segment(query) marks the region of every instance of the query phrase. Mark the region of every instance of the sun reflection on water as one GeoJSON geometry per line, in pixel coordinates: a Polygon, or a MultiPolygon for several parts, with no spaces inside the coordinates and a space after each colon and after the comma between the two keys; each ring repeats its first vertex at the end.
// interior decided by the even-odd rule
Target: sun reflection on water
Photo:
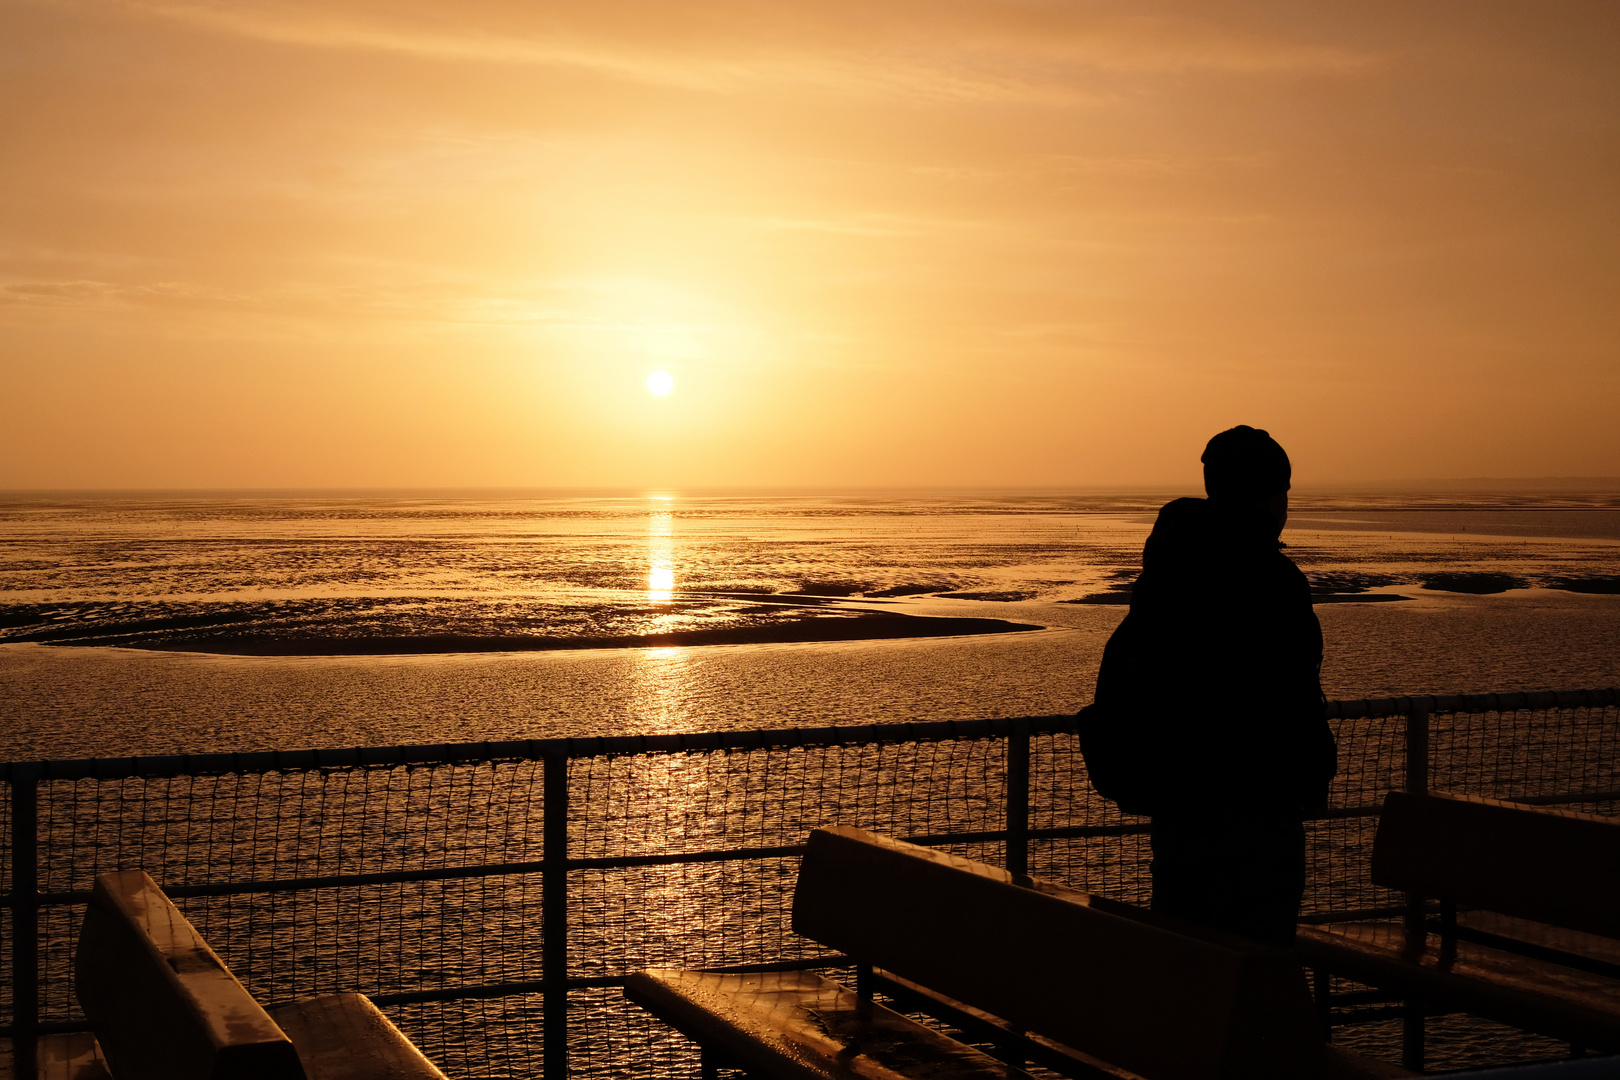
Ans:
{"type": "Polygon", "coordinates": [[[655,603],[670,602],[675,587],[674,548],[672,533],[672,513],[667,510],[653,510],[648,516],[647,555],[648,570],[647,577],[648,601],[655,603]]]}
{"type": "Polygon", "coordinates": [[[630,708],[642,730],[681,731],[701,729],[701,720],[692,707],[695,695],[690,650],[679,647],[665,647],[638,651],[640,660],[633,665],[630,683],[630,708]]]}

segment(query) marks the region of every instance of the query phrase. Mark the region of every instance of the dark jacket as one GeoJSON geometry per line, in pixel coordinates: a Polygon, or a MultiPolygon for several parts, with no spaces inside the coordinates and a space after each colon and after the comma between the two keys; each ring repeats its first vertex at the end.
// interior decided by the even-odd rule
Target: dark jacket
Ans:
{"type": "Polygon", "coordinates": [[[1130,611],[1105,647],[1095,697],[1113,724],[1131,725],[1131,744],[1155,777],[1151,814],[1196,813],[1230,810],[1297,813],[1324,800],[1336,767],[1336,750],[1326,721],[1320,681],[1322,638],[1304,575],[1279,550],[1277,521],[1262,507],[1183,498],[1163,506],[1144,549],[1143,570],[1133,589],[1130,611]]]}

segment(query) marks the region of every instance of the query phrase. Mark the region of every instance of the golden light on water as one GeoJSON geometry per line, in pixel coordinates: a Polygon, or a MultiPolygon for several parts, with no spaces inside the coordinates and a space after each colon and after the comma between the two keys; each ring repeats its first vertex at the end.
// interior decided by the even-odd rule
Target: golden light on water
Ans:
{"type": "MultiPolygon", "coordinates": [[[[657,510],[648,515],[647,563],[649,568],[647,578],[648,601],[653,602],[665,602],[670,601],[675,584],[674,559],[672,532],[673,519],[669,510],[657,510]]],[[[668,497],[651,496],[655,500],[667,503],[668,497]]]]}
{"type": "Polygon", "coordinates": [[[651,393],[657,396],[666,396],[673,391],[675,384],[673,376],[666,371],[658,370],[649,375],[646,382],[647,388],[651,393]]]}

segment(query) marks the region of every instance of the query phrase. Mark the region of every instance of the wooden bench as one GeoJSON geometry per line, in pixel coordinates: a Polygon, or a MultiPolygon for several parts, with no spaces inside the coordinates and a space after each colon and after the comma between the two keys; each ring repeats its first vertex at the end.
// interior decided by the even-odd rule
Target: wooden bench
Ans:
{"type": "Polygon", "coordinates": [[[1000,1080],[1028,1075],[1015,1065],[951,1039],[873,1001],[874,987],[912,1007],[921,1005],[1002,1045],[1001,1057],[1031,1060],[1074,1076],[1176,1080],[1403,1076],[1397,1068],[1337,1051],[1325,1043],[1300,966],[1289,953],[1162,918],[1119,903],[850,827],[814,830],[801,865],[793,903],[793,929],[857,961],[856,991],[807,971],[726,974],[664,969],[638,972],[627,981],[626,994],[701,1046],[709,1074],[719,1062],[735,1064],[756,1075],[796,1078],[908,1078],[1000,1080]]]}
{"type": "MultiPolygon", "coordinates": [[[[1408,893],[1408,915],[1300,927],[1298,949],[1303,961],[1313,967],[1404,996],[1417,1012],[1460,1010],[1606,1052],[1620,1051],[1620,820],[1469,796],[1394,792],[1387,797],[1381,811],[1371,865],[1373,883],[1408,893]]],[[[1421,1066],[1421,1026],[1416,1027],[1407,1048],[1406,1064],[1421,1066]]]]}
{"type": "Polygon", "coordinates": [[[40,1041],[40,1080],[394,1080],[444,1080],[443,1074],[362,994],[335,994],[292,1003],[267,1012],[241,984],[178,909],[144,871],[125,871],[98,876],[82,927],[75,962],[75,989],[94,1032],[51,1036],[40,1041]]]}

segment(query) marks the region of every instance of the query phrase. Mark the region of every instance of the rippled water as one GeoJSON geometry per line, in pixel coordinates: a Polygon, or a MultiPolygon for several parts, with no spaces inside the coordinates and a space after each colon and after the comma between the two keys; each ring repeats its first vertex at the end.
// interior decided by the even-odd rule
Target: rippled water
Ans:
{"type": "MultiPolygon", "coordinates": [[[[1123,612],[1122,601],[1156,506],[1174,492],[801,496],[389,496],[37,497],[0,502],[0,683],[5,713],[0,756],[19,757],[506,738],[1072,711],[1088,698],[1102,644],[1123,612]],[[471,647],[675,642],[695,629],[744,644],[400,656],[331,656],[356,641],[409,643],[433,634],[471,647]],[[1029,634],[861,641],[873,613],[916,616],[917,633],[937,633],[939,619],[992,618],[1045,629],[1029,634]],[[780,643],[832,619],[852,641],[780,643]],[[245,642],[274,642],[295,656],[217,656],[245,642]],[[745,643],[763,630],[778,643],[745,643]]],[[[1296,493],[1288,550],[1322,592],[1329,696],[1607,685],[1620,681],[1620,597],[1601,591],[1620,584],[1620,498],[1449,493],[1420,500],[1296,493]]]]}

